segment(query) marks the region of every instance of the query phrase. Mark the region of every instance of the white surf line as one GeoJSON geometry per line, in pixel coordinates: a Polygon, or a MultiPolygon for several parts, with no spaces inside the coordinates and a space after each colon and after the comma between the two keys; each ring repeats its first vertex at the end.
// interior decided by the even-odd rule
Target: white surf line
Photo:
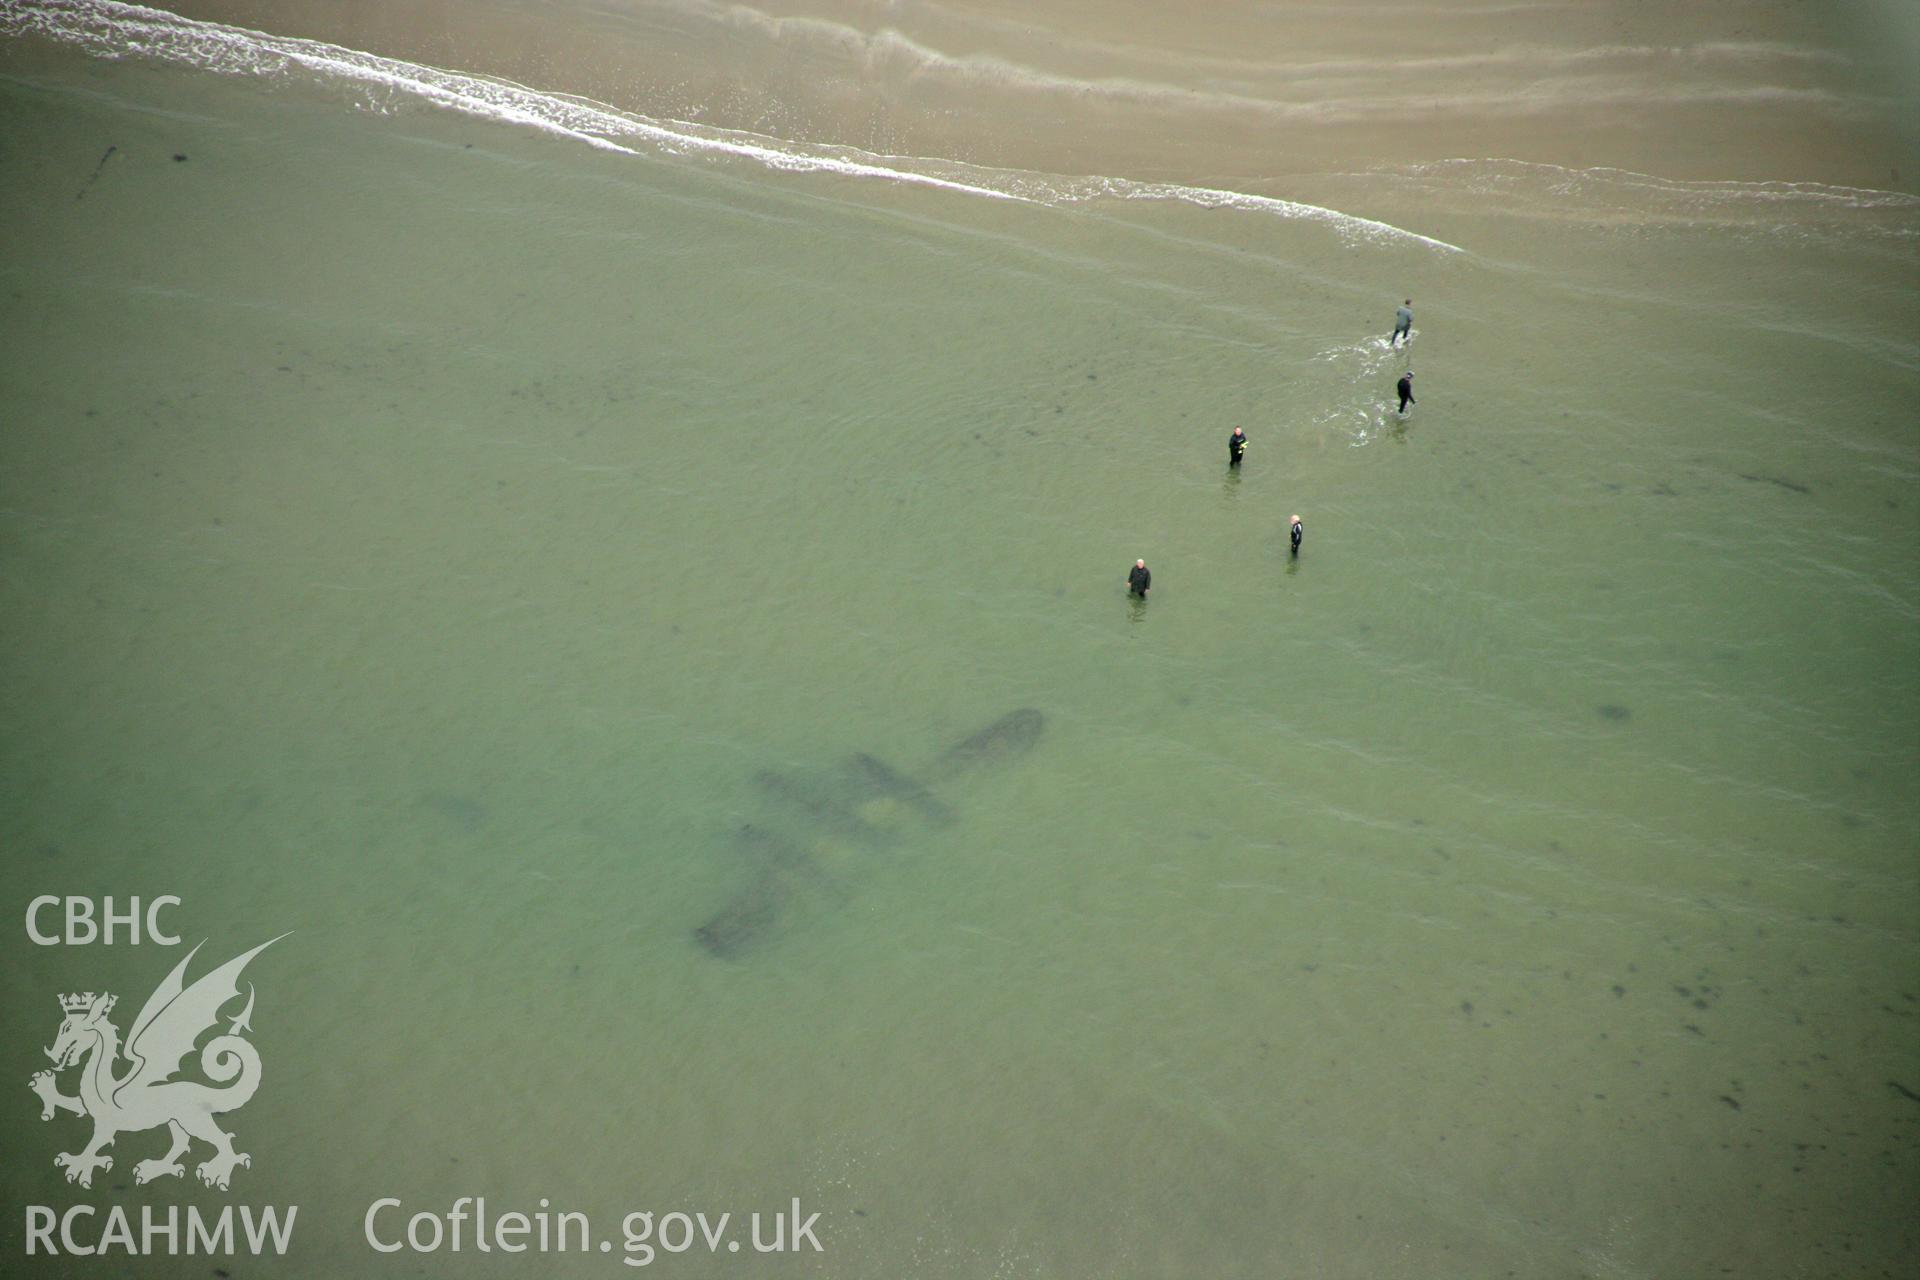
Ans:
{"type": "Polygon", "coordinates": [[[1248,209],[1274,213],[1290,219],[1330,220],[1343,229],[1407,239],[1447,252],[1462,253],[1468,252],[1459,246],[1384,222],[1300,202],[1217,189],[1158,183],[1140,183],[1124,179],[1097,179],[1113,188],[1109,193],[1124,199],[1174,199],[1213,208],[1222,207],[1248,209]]]}
{"type": "Polygon", "coordinates": [[[698,150],[744,157],[780,171],[818,171],[928,185],[996,199],[1025,200],[1016,194],[834,155],[809,154],[781,146],[777,141],[656,121],[584,99],[541,91],[504,79],[453,72],[364,53],[321,42],[190,20],[167,12],[111,0],[0,0],[0,35],[31,34],[76,45],[102,57],[147,56],[221,74],[269,76],[291,64],[319,74],[404,92],[462,113],[535,128],[623,154],[639,155],[607,134],[645,137],[668,151],[698,150]]]}
{"type": "MultiPolygon", "coordinates": [[[[1407,110],[1403,101],[1367,91],[1343,98],[1319,91],[1293,98],[1275,98],[1227,88],[1198,87],[1121,75],[1090,77],[1049,70],[988,52],[948,54],[887,25],[870,30],[827,19],[795,15],[777,16],[739,4],[718,5],[708,0],[678,0],[674,7],[709,24],[750,33],[770,46],[789,49],[800,40],[823,46],[870,69],[897,70],[906,63],[912,76],[929,73],[1014,91],[1049,94],[1071,101],[1090,96],[1116,101],[1313,121],[1399,118],[1407,110]]],[[[1800,99],[1840,103],[1840,97],[1825,91],[1774,86],[1698,89],[1637,85],[1595,92],[1583,81],[1566,87],[1552,83],[1552,70],[1617,60],[1707,62],[1730,58],[1746,61],[1795,59],[1845,63],[1840,55],[1763,42],[1722,41],[1690,46],[1613,45],[1579,49],[1527,45],[1470,54],[1384,61],[1352,58],[1295,63],[1280,68],[1228,59],[1197,59],[1203,65],[1285,73],[1285,83],[1299,91],[1315,81],[1378,83],[1383,77],[1510,66],[1540,92],[1530,96],[1507,89],[1441,96],[1419,95],[1421,110],[1502,110],[1524,112],[1620,102],[1800,99]]],[[[1135,57],[1126,47],[1063,37],[1070,43],[1117,58],[1135,57]]],[[[1007,23],[984,20],[983,25],[1006,27],[1007,23]]]]}
{"type": "Polygon", "coordinates": [[[694,150],[746,159],[780,172],[821,172],[923,185],[988,198],[1054,206],[1100,198],[1174,200],[1212,208],[1236,208],[1290,219],[1326,222],[1344,234],[1407,240],[1449,252],[1466,252],[1458,246],[1386,223],[1310,204],[1225,190],[1093,176],[1081,177],[985,169],[955,161],[869,154],[841,146],[809,151],[777,138],[674,121],[658,121],[586,99],[533,89],[504,79],[441,70],[315,41],[190,20],[167,12],[116,0],[0,0],[0,35],[30,34],[77,46],[107,59],[141,55],[226,75],[268,77],[291,66],[364,85],[399,91],[464,114],[537,129],[622,154],[640,155],[615,138],[644,138],[671,155],[694,150]],[[956,175],[945,178],[930,167],[956,175]]]}
{"type": "MultiPolygon", "coordinates": [[[[1289,114],[1324,111],[1324,103],[1289,101],[1126,76],[1089,77],[1054,71],[990,52],[948,53],[889,25],[869,29],[825,18],[773,14],[744,5],[703,0],[665,0],[670,7],[710,25],[748,32],[769,44],[790,46],[803,40],[827,48],[870,67],[909,63],[913,74],[928,72],[992,84],[1006,89],[1151,102],[1289,114]]],[[[1315,80],[1379,79],[1425,72],[1451,72],[1508,66],[1540,75],[1555,68],[1615,60],[1674,59],[1692,61],[1779,59],[1846,65],[1845,56],[1829,51],[1761,41],[1718,41],[1689,45],[1607,45],[1575,49],[1540,45],[1509,46],[1482,52],[1395,59],[1335,58],[1284,64],[1178,51],[1151,50],[1153,57],[1172,57],[1222,76],[1284,77],[1295,88],[1315,80]]],[[[1027,44],[1041,38],[1054,50],[1070,47],[1116,61],[1141,62],[1143,51],[1126,45],[1083,38],[1055,29],[953,11],[949,17],[1027,44]]]]}
{"type": "MultiPolygon", "coordinates": [[[[1623,186],[1645,186],[1675,195],[1698,194],[1744,195],[1759,198],[1799,198],[1847,201],[1861,207],[1920,206],[1920,196],[1894,191],[1781,179],[1751,181],[1727,179],[1675,179],[1622,168],[1603,166],[1582,168],[1502,157],[1452,157],[1405,166],[1403,171],[1419,174],[1456,167],[1480,165],[1547,172],[1580,177],[1593,177],[1623,186]],[[1873,197],[1871,201],[1861,205],[1854,197],[1873,197]]],[[[1395,172],[1389,169],[1351,175],[1365,177],[1395,172]]]]}
{"type": "Polygon", "coordinates": [[[1024,200],[1015,194],[835,155],[812,155],[780,146],[778,142],[656,121],[584,99],[541,91],[504,79],[453,72],[373,55],[321,42],[189,20],[170,13],[114,0],[32,0],[18,4],[0,0],[0,34],[31,34],[78,45],[104,57],[148,56],[228,75],[271,75],[290,63],[310,71],[411,94],[462,113],[535,128],[623,154],[639,155],[607,134],[645,137],[671,152],[689,149],[735,155],[784,171],[817,171],[918,183],[997,199],[1024,200]]]}
{"type": "Polygon", "coordinates": [[[323,43],[192,21],[167,12],[108,0],[40,0],[36,3],[13,4],[0,0],[0,34],[11,36],[29,34],[77,46],[104,58],[143,56],[225,75],[269,76],[291,64],[316,73],[407,92],[446,107],[540,129],[627,154],[638,154],[606,139],[516,106],[434,83],[429,75],[408,75],[406,71],[427,72],[431,69],[380,59],[323,43]]]}

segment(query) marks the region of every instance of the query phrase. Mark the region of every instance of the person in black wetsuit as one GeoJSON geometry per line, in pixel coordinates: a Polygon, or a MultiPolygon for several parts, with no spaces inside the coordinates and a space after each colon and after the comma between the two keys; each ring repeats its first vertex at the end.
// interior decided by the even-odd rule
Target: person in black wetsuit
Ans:
{"type": "Polygon", "coordinates": [[[1130,593],[1143,599],[1146,597],[1151,584],[1151,574],[1143,559],[1138,559],[1127,578],[1130,593]]]}
{"type": "Polygon", "coordinates": [[[1301,519],[1296,513],[1290,517],[1290,555],[1298,557],[1303,535],[1303,525],[1301,519]]]}
{"type": "Polygon", "coordinates": [[[1417,403],[1414,399],[1412,392],[1413,371],[1409,370],[1402,375],[1397,384],[1397,390],[1399,398],[1399,412],[1403,415],[1410,404],[1417,403]]]}
{"type": "Polygon", "coordinates": [[[1235,425],[1229,438],[1229,466],[1233,468],[1239,467],[1242,461],[1247,444],[1247,439],[1241,427],[1235,425]]]}

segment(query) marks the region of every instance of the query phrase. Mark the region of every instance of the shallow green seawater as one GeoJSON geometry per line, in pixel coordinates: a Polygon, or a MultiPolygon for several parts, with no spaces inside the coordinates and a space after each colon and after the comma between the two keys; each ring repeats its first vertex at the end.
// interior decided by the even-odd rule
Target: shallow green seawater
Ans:
{"type": "MultiPolygon", "coordinates": [[[[5,1114],[9,1203],[299,1204],[295,1274],[616,1274],[616,1257],[375,1256],[360,1221],[378,1196],[440,1211],[462,1194],[592,1212],[820,1210],[824,1254],[776,1265],[815,1275],[1763,1275],[1892,1263],[1912,1246],[1916,1035],[1916,475],[1912,211],[1566,212],[1543,176],[1326,178],[1326,196],[1465,250],[1168,202],[1019,203],[701,158],[627,156],[423,110],[352,111],[324,93],[1,49],[0,574],[4,857],[15,919],[35,893],[182,897],[172,920],[215,961],[290,929],[251,969],[265,1085],[230,1123],[254,1158],[229,1198],[188,1183],[82,1194],[51,1167],[82,1123],[40,1123],[24,1088],[5,1114]],[[857,809],[882,835],[865,842],[756,779],[771,771],[827,802],[855,752],[936,779],[952,743],[1023,706],[1046,717],[1034,749],[941,786],[949,827],[884,798],[857,809]],[[693,933],[763,874],[741,827],[778,833],[825,867],[738,956],[711,956],[693,933]],[[1405,293],[1420,298],[1411,357],[1378,346],[1405,293]],[[1413,415],[1391,413],[1392,382],[1410,358],[1420,371],[1413,415]],[[1144,608],[1121,585],[1136,555],[1156,574],[1144,608]],[[1254,441],[1242,475],[1223,465],[1235,422],[1254,441]]],[[[177,953],[36,947],[11,936],[5,1006],[23,1080],[58,1025],[57,992],[114,989],[130,1014],[177,953]]],[[[656,1264],[679,1275],[741,1274],[776,1262],[689,1253],[656,1264]]],[[[163,1139],[123,1137],[111,1182],[163,1139]]],[[[202,1258],[137,1271],[202,1276],[202,1258]]]]}

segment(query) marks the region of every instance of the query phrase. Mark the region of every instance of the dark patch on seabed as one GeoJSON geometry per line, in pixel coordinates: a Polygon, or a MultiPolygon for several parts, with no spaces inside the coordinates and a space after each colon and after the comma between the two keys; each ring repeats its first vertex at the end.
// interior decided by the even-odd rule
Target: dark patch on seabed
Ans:
{"type": "Polygon", "coordinates": [[[1813,490],[1808,486],[1779,476],[1765,476],[1746,473],[1740,473],[1740,478],[1757,483],[1768,483],[1800,494],[1810,494],[1813,490]]]}
{"type": "Polygon", "coordinates": [[[728,957],[767,936],[801,898],[843,900],[854,891],[847,875],[861,854],[895,848],[909,833],[896,820],[872,813],[875,801],[891,801],[921,829],[947,827],[957,820],[956,810],[933,791],[981,767],[1013,760],[1030,751],[1044,730],[1044,715],[1033,708],[1017,709],[959,742],[932,761],[921,778],[902,772],[864,751],[816,775],[798,776],[762,769],[754,780],[787,820],[803,819],[799,838],[752,823],[737,830],[733,841],[757,865],[750,881],[694,934],[711,953],[728,957]]]}
{"type": "Polygon", "coordinates": [[[488,821],[489,810],[483,803],[468,795],[445,792],[429,792],[422,797],[420,803],[465,832],[475,832],[488,821]]]}
{"type": "Polygon", "coordinates": [[[1603,718],[1616,721],[1624,721],[1630,719],[1632,714],[1630,709],[1622,704],[1600,704],[1595,711],[1603,718]]]}
{"type": "Polygon", "coordinates": [[[82,187],[76,194],[76,201],[82,200],[87,192],[99,178],[106,164],[118,150],[117,145],[109,145],[100,158],[94,170],[82,187]]]}

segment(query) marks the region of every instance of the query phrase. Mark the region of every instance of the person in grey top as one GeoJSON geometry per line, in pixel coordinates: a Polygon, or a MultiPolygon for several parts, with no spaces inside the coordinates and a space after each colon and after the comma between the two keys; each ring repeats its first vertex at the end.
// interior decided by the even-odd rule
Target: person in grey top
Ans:
{"type": "Polygon", "coordinates": [[[1400,338],[1405,335],[1410,342],[1410,334],[1412,319],[1411,300],[1409,297],[1397,310],[1396,315],[1395,328],[1390,339],[1390,346],[1397,346],[1400,338]]]}

